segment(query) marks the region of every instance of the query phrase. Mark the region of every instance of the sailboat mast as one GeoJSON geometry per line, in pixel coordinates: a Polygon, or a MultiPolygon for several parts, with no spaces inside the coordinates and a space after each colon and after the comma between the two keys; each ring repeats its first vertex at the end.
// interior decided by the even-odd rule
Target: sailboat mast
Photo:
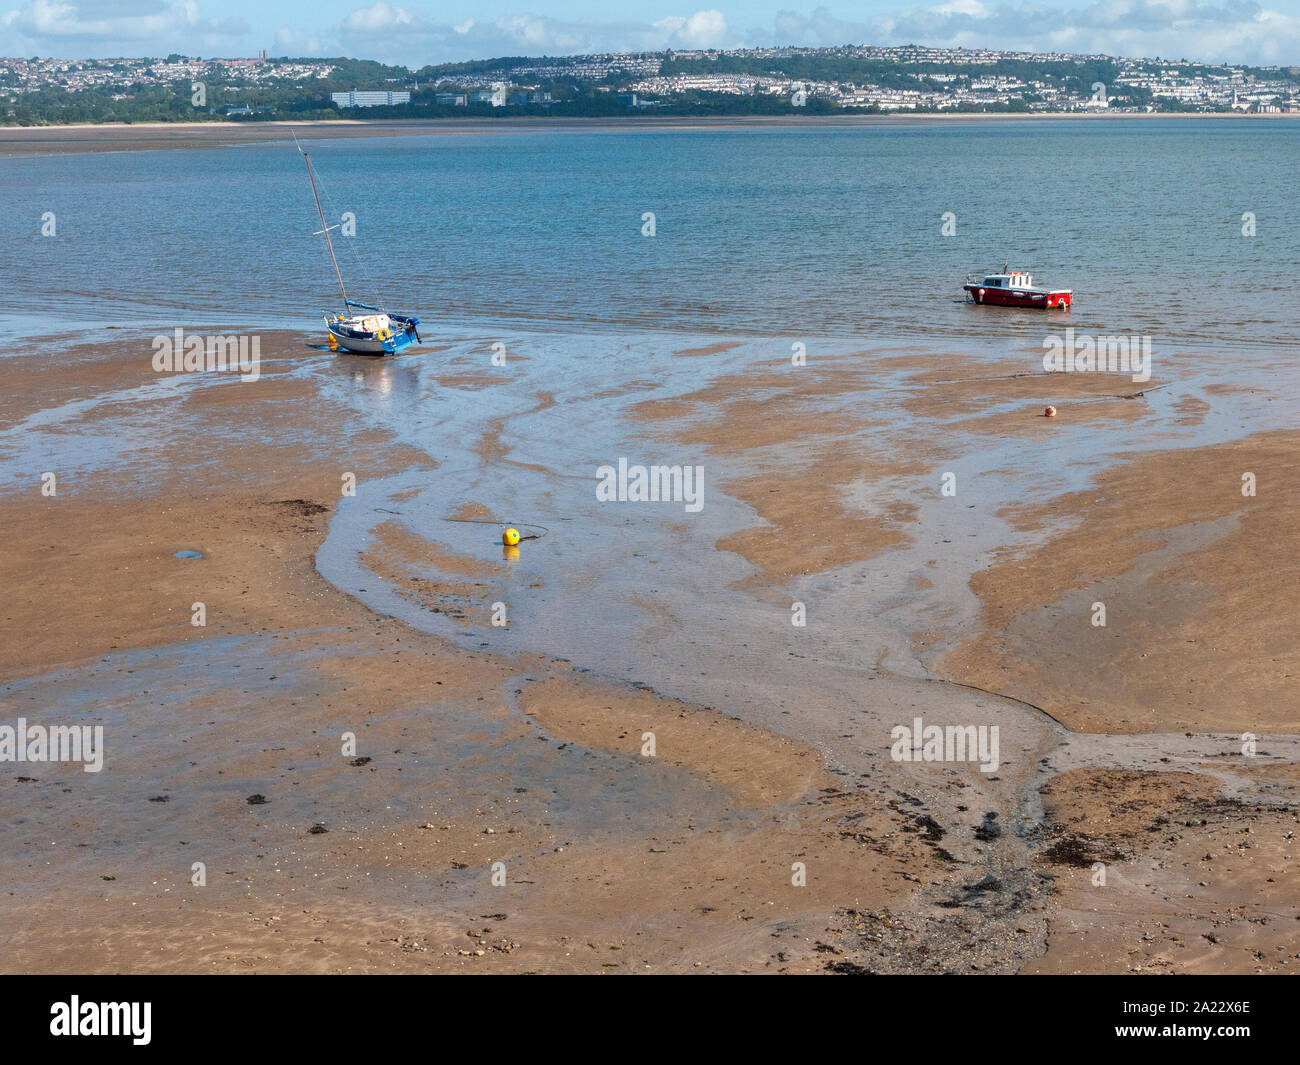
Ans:
{"type": "Polygon", "coordinates": [[[324,216],[313,172],[307,151],[302,152],[306,162],[315,200],[323,229],[344,302],[344,315],[349,313],[349,304],[333,247],[328,225],[324,216]]]}

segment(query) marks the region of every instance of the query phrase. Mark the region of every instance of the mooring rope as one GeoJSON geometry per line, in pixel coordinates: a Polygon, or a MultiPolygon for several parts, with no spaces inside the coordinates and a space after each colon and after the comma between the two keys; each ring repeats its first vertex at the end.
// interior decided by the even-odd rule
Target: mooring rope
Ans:
{"type": "Polygon", "coordinates": [[[533,523],[515,523],[499,521],[492,518],[467,518],[447,517],[442,520],[450,522],[498,525],[504,528],[516,527],[522,529],[541,529],[541,534],[521,535],[521,542],[527,540],[539,540],[549,533],[549,529],[539,524],[533,523]]]}

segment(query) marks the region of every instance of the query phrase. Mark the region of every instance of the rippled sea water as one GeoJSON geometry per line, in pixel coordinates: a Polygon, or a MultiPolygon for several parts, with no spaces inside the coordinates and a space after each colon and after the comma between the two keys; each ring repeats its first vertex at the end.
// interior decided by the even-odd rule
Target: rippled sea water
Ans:
{"type": "MultiPolygon", "coordinates": [[[[671,331],[781,337],[951,338],[1018,339],[1041,335],[1041,322],[1021,315],[990,315],[962,303],[965,274],[1002,265],[1031,269],[1040,282],[1076,290],[1075,327],[1146,334],[1185,343],[1279,345],[1294,335],[1300,242],[1295,175],[1300,156],[1300,123],[1289,121],[1155,119],[752,129],[531,131],[304,142],[314,156],[332,225],[353,212],[357,235],[335,238],[350,296],[416,312],[427,322],[671,331]],[[955,214],[956,235],[942,235],[944,213],[955,214]],[[654,213],[655,236],[642,236],[646,213],[654,213]],[[1255,218],[1255,236],[1241,233],[1247,212],[1255,218]]],[[[290,140],[283,145],[0,159],[6,207],[0,217],[8,311],[27,307],[74,323],[240,321],[296,326],[339,301],[302,160],[290,140]],[[40,236],[41,216],[53,211],[58,237],[40,236]]]]}

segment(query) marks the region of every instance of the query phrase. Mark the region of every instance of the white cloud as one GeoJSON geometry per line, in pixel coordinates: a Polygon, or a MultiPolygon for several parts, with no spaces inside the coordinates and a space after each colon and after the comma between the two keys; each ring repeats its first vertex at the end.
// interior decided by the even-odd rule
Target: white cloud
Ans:
{"type": "Polygon", "coordinates": [[[581,48],[587,37],[581,26],[573,26],[549,18],[527,15],[511,15],[497,18],[492,25],[501,39],[508,41],[513,48],[545,54],[557,54],[581,48]]]}
{"type": "Polygon", "coordinates": [[[728,27],[724,15],[719,11],[712,9],[697,12],[690,16],[668,16],[652,23],[652,29],[660,34],[662,42],[652,47],[661,48],[668,47],[690,49],[716,47],[725,39],[728,27]]]}
{"type": "Polygon", "coordinates": [[[380,0],[371,6],[353,11],[342,21],[342,27],[345,31],[386,32],[412,26],[416,21],[411,12],[380,0]]]}
{"type": "Polygon", "coordinates": [[[280,28],[275,35],[275,54],[294,57],[319,56],[330,54],[333,50],[324,40],[315,34],[289,28],[280,28]]]}
{"type": "Polygon", "coordinates": [[[988,14],[987,8],[977,0],[953,0],[934,9],[937,13],[948,14],[965,14],[975,18],[985,18],[988,14]]]}
{"type": "Polygon", "coordinates": [[[428,63],[487,58],[505,55],[559,55],[629,50],[644,51],[740,46],[743,42],[741,35],[732,32],[722,11],[704,8],[691,14],[667,16],[650,23],[610,21],[571,21],[530,14],[505,14],[490,19],[468,18],[456,25],[441,24],[418,13],[379,0],[372,5],[354,10],[337,26],[338,42],[325,50],[330,54],[344,54],[418,66],[428,63]]]}
{"type": "Polygon", "coordinates": [[[806,14],[784,10],[777,15],[771,32],[759,30],[747,35],[753,43],[823,45],[852,43],[933,45],[1073,52],[1122,56],[1202,59],[1212,61],[1291,65],[1300,63],[1300,18],[1264,9],[1254,2],[1227,0],[1218,5],[1197,0],[1098,0],[1080,9],[1049,8],[1034,2],[1005,2],[992,7],[977,0],[947,0],[939,6],[919,7],[858,22],[839,20],[824,6],[806,14]]]}
{"type": "MultiPolygon", "coordinates": [[[[608,51],[713,48],[765,45],[916,44],[1172,57],[1265,64],[1300,64],[1300,17],[1263,7],[1251,0],[1095,0],[1078,9],[1046,5],[1051,0],[935,0],[856,21],[839,18],[828,7],[779,12],[768,25],[742,29],[731,24],[721,10],[712,8],[639,20],[562,20],[541,15],[508,13],[464,19],[454,25],[386,0],[358,6],[332,26],[317,22],[282,28],[274,39],[280,54],[354,56],[418,66],[433,63],[514,55],[557,55],[608,51]]],[[[265,45],[242,20],[209,17],[199,7],[219,0],[29,0],[0,17],[1,48],[11,54],[56,54],[65,57],[154,54],[235,54],[255,52],[265,45]]],[[[1263,0],[1294,5],[1298,0],[1263,0]]],[[[493,0],[505,7],[514,0],[493,0]]]]}
{"type": "Polygon", "coordinates": [[[711,47],[719,44],[725,37],[727,30],[726,20],[721,12],[716,10],[707,10],[697,12],[689,17],[679,35],[685,41],[696,47],[711,47]]]}
{"type": "Polygon", "coordinates": [[[33,47],[57,48],[65,56],[101,54],[103,46],[110,46],[120,53],[146,42],[155,46],[151,51],[175,49],[192,51],[241,38],[249,32],[249,26],[242,19],[220,19],[203,16],[195,0],[181,0],[175,3],[148,2],[126,5],[89,0],[78,3],[55,0],[31,0],[24,7],[6,12],[0,19],[8,37],[19,45],[19,50],[28,54],[33,47]],[[123,6],[134,6],[135,12],[122,13],[123,6]]]}
{"type": "Polygon", "coordinates": [[[1042,0],[942,0],[856,21],[841,19],[824,6],[806,12],[780,11],[769,26],[742,30],[732,26],[718,8],[669,15],[644,23],[628,21],[568,21],[535,15],[503,15],[490,19],[469,19],[455,26],[441,24],[381,1],[348,16],[330,53],[354,54],[413,65],[509,55],[555,55],[609,51],[716,48],[779,44],[833,45],[852,44],[919,44],[1201,59],[1264,64],[1300,64],[1300,18],[1263,8],[1247,0],[1097,0],[1079,9],[1043,6],[1042,0]],[[410,15],[396,36],[385,22],[364,33],[360,13],[379,10],[410,15]]]}

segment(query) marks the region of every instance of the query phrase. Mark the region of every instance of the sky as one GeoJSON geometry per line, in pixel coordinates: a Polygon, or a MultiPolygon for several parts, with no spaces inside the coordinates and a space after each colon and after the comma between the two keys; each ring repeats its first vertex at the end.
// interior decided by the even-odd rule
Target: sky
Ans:
{"type": "Polygon", "coordinates": [[[175,52],[206,57],[232,57],[257,54],[367,58],[418,68],[426,64],[515,55],[560,55],[612,51],[742,47],[772,45],[915,44],[1103,54],[1272,65],[1300,65],[1300,0],[1092,0],[1063,5],[1030,0],[942,0],[936,4],[903,0],[864,0],[800,6],[799,0],[545,0],[257,0],[0,0],[0,54],[81,58],[160,56],[175,52]]]}

